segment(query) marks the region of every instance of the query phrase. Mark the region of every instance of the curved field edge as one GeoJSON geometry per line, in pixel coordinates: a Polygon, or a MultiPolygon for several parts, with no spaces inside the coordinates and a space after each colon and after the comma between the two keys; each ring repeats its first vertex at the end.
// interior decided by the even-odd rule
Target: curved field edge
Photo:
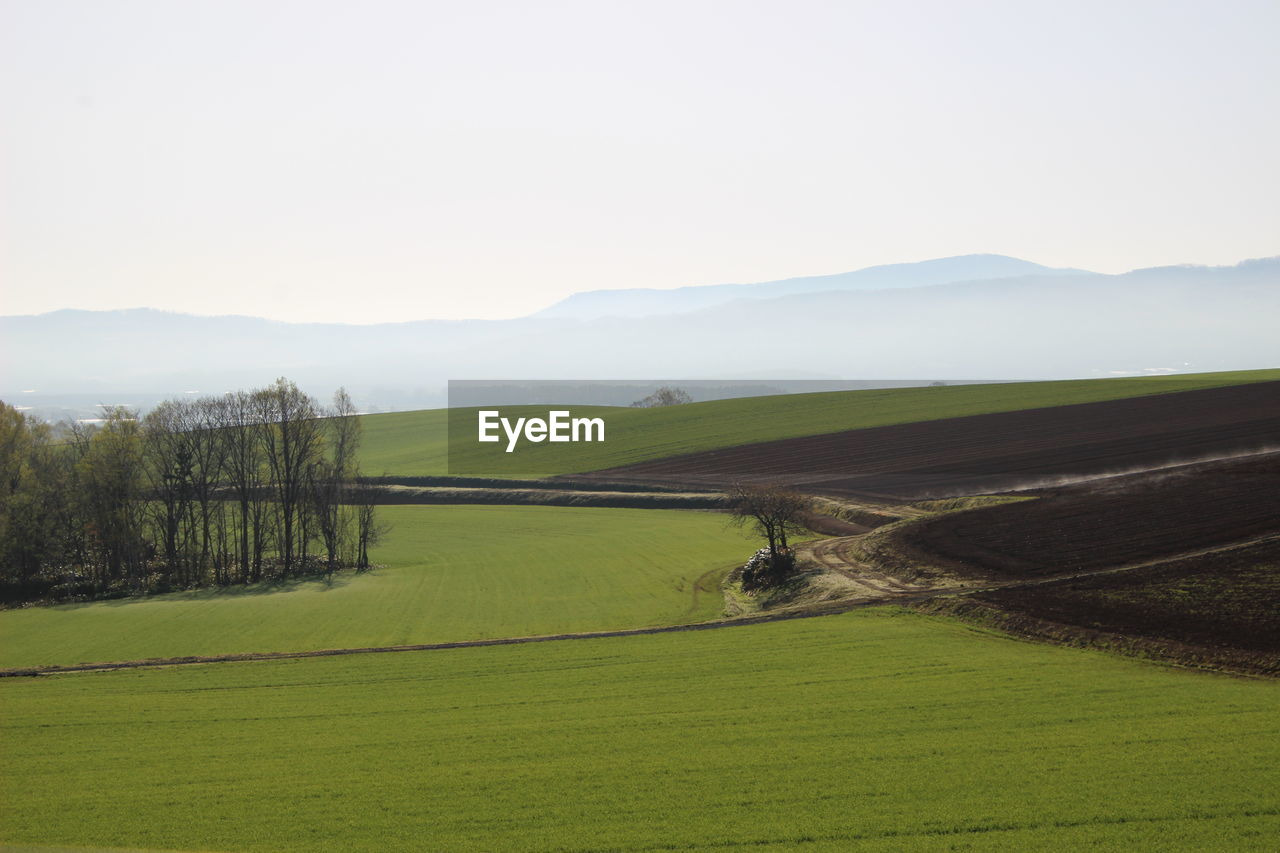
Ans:
{"type": "Polygon", "coordinates": [[[1086,625],[1055,621],[1039,617],[1019,608],[986,600],[981,596],[938,597],[910,605],[922,613],[953,617],[975,626],[1001,632],[1009,636],[1031,641],[1084,649],[1091,649],[1161,663],[1196,669],[1270,678],[1280,677],[1280,655],[1243,649],[1204,646],[1181,642],[1173,638],[1137,636],[1086,625]]]}
{"type": "Polygon", "coordinates": [[[1174,670],[1087,651],[1017,642],[943,618],[887,609],[713,631],[398,655],[333,658],[60,676],[0,683],[0,721],[6,745],[0,837],[11,843],[219,850],[448,850],[871,849],[1270,849],[1279,814],[1280,684],[1174,670]]]}
{"type": "Polygon", "coordinates": [[[382,508],[392,530],[373,558],[382,566],[367,574],[339,573],[332,584],[315,581],[222,590],[210,589],[140,598],[0,611],[0,668],[155,658],[401,645],[659,626],[704,621],[722,613],[719,579],[753,550],[753,543],[717,514],[695,511],[504,506],[404,506],[382,508]]]}
{"type": "Polygon", "coordinates": [[[1102,650],[1186,666],[1270,677],[1280,676],[1280,541],[1275,538],[1155,563],[1135,570],[1069,580],[1050,580],[1031,587],[994,589],[959,598],[945,597],[911,605],[922,612],[942,613],[1027,639],[1102,650]]]}
{"type": "MultiPolygon", "coordinates": [[[[879,426],[1168,393],[1280,379],[1280,369],[1176,375],[816,393],[722,400],[650,409],[572,406],[575,416],[606,416],[608,429],[604,443],[563,445],[523,444],[515,454],[505,454],[501,445],[481,445],[472,441],[448,454],[448,410],[430,410],[361,416],[366,434],[360,456],[362,469],[368,475],[437,476],[448,474],[536,477],[588,472],[710,449],[879,426]]],[[[510,417],[545,415],[547,407],[505,406],[501,410],[510,417]]],[[[454,410],[467,426],[467,438],[472,438],[476,409],[454,410]]]]}

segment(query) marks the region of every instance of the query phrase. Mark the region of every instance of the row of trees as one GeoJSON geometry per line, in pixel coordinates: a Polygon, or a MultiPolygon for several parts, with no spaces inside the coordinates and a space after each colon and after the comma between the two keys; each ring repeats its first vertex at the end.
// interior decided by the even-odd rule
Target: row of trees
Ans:
{"type": "Polygon", "coordinates": [[[248,582],[369,566],[369,549],[381,532],[375,516],[375,490],[360,484],[356,458],[361,426],[349,396],[341,389],[328,409],[282,378],[267,388],[218,396],[167,401],[141,417],[124,408],[109,409],[100,425],[63,424],[57,431],[0,402],[0,577],[10,598],[126,592],[248,582]]]}

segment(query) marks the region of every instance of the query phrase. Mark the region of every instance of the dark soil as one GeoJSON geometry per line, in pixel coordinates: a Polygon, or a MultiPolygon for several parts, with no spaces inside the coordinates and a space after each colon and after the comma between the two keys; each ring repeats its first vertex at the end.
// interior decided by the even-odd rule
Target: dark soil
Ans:
{"type": "Polygon", "coordinates": [[[1280,452],[1101,480],[1056,490],[1032,501],[1022,501],[937,517],[896,531],[896,544],[926,559],[936,558],[948,568],[975,575],[1016,578],[1051,576],[1167,558],[1280,532],[1280,452]]]}
{"type": "Polygon", "coordinates": [[[1280,539],[1249,546],[1170,562],[1142,570],[1029,587],[1019,587],[974,594],[976,600],[1049,621],[1144,638],[1169,640],[1205,647],[1221,647],[1280,654],[1280,539]]]}
{"type": "Polygon", "coordinates": [[[721,487],[738,482],[784,482],[814,494],[855,495],[908,500],[989,493],[1057,485],[1085,478],[1280,448],[1280,381],[1135,398],[912,423],[746,445],[674,457],[577,476],[584,479],[691,487],[721,487]]]}

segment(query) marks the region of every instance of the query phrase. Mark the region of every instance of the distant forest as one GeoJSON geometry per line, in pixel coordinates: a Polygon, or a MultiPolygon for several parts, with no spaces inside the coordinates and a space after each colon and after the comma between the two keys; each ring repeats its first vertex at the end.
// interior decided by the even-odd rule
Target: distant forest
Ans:
{"type": "Polygon", "coordinates": [[[53,428],[0,401],[0,595],[7,602],[104,597],[332,573],[339,568],[367,569],[370,549],[382,532],[375,515],[375,490],[360,484],[356,456],[361,436],[361,423],[346,392],[339,390],[327,408],[283,378],[266,388],[207,397],[166,401],[141,418],[126,408],[109,409],[100,424],[63,423],[53,428]]]}

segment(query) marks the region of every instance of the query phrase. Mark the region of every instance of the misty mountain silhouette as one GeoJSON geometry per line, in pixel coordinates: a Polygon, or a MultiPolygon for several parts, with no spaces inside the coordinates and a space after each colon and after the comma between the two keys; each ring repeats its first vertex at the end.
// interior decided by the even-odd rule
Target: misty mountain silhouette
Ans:
{"type": "Polygon", "coordinates": [[[748,284],[729,284],[684,287],[673,289],[629,289],[588,291],[574,294],[531,316],[538,318],[596,319],[606,317],[640,317],[683,312],[711,307],[740,299],[767,299],[804,293],[914,287],[1025,276],[1081,273],[1081,270],[1057,269],[1002,255],[975,254],[911,263],[877,266],[839,274],[803,277],[748,284]]]}
{"type": "MultiPolygon", "coordinates": [[[[205,317],[142,309],[115,311],[60,311],[34,316],[0,317],[0,398],[19,402],[20,392],[172,395],[195,389],[207,393],[264,385],[284,374],[318,395],[344,384],[365,407],[416,408],[443,405],[447,379],[694,379],[1043,379],[1090,377],[1149,371],[1191,372],[1280,366],[1280,338],[1274,331],[1280,314],[1280,257],[1225,267],[1166,267],[1113,275],[1063,271],[925,286],[922,271],[898,271],[900,285],[871,289],[832,289],[732,300],[667,315],[581,319],[540,315],[505,321],[422,321],[368,325],[282,323],[242,316],[205,317]]],[[[1024,262],[979,255],[1009,271],[1024,262]]]]}

